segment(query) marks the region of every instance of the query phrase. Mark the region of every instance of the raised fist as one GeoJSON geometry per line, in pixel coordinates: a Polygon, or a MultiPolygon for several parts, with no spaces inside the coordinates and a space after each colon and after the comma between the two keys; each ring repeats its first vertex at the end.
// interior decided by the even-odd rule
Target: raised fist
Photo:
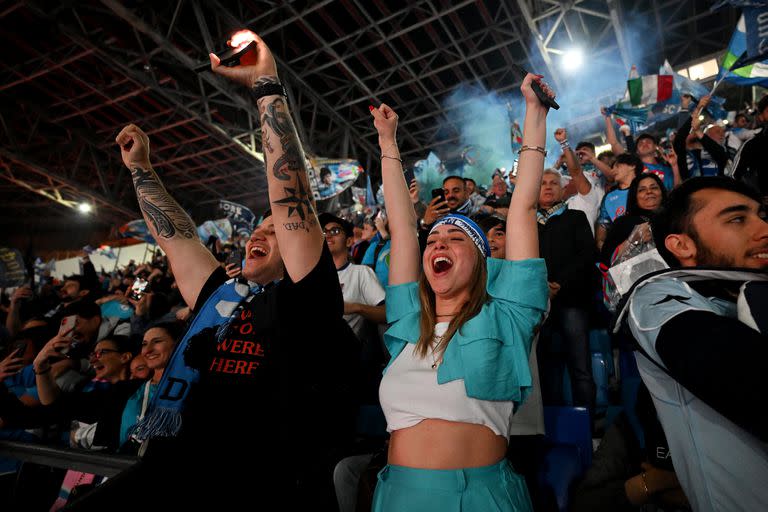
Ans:
{"type": "Polygon", "coordinates": [[[120,131],[115,140],[120,147],[122,160],[127,167],[132,170],[137,167],[147,170],[150,165],[149,157],[150,149],[148,136],[140,128],[133,124],[129,124],[120,131]]]}

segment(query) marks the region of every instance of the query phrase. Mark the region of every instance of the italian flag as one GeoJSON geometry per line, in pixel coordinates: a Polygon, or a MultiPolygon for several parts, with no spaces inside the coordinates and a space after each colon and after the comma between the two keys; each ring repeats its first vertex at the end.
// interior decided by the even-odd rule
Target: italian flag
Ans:
{"type": "Polygon", "coordinates": [[[635,78],[630,78],[627,82],[627,87],[630,99],[632,105],[650,105],[665,101],[672,96],[674,80],[672,75],[648,75],[635,78]]]}

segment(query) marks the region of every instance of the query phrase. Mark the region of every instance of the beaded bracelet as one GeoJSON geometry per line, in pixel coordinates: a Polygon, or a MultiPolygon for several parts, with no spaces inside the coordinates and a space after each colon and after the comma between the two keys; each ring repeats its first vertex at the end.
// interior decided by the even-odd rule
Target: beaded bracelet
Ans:
{"type": "Polygon", "coordinates": [[[546,157],[547,156],[547,152],[545,148],[536,146],[530,146],[524,145],[517,151],[518,155],[519,155],[524,151],[530,150],[539,152],[540,153],[546,157]]]}
{"type": "Polygon", "coordinates": [[[645,494],[648,495],[650,494],[649,491],[646,478],[646,472],[642,472],[644,473],[641,473],[641,478],[643,485],[645,494]]]}

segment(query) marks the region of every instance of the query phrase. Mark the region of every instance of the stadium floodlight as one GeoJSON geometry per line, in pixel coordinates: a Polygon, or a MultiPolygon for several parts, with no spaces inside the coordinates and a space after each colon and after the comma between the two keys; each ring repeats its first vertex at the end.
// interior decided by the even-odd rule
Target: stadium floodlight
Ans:
{"type": "Polygon", "coordinates": [[[562,55],[561,60],[561,66],[564,71],[571,72],[580,69],[584,61],[584,57],[582,49],[576,47],[565,51],[562,55]]]}

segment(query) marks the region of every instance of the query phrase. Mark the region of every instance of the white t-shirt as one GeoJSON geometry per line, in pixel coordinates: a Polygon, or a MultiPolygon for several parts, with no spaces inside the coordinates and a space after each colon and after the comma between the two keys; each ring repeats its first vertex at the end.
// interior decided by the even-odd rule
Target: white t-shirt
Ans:
{"type": "MultiPolygon", "coordinates": [[[[348,303],[357,303],[372,306],[380,305],[385,299],[385,292],[374,272],[370,267],[363,265],[350,264],[337,271],[344,301],[348,303]]],[[[360,339],[364,324],[364,318],[358,314],[353,314],[349,315],[344,315],[344,319],[360,339]]]]}
{"type": "Polygon", "coordinates": [[[598,217],[601,204],[604,194],[602,187],[592,179],[589,175],[585,174],[592,185],[589,192],[585,195],[577,193],[566,200],[569,209],[583,211],[586,216],[594,236],[595,225],[598,217]]]}

